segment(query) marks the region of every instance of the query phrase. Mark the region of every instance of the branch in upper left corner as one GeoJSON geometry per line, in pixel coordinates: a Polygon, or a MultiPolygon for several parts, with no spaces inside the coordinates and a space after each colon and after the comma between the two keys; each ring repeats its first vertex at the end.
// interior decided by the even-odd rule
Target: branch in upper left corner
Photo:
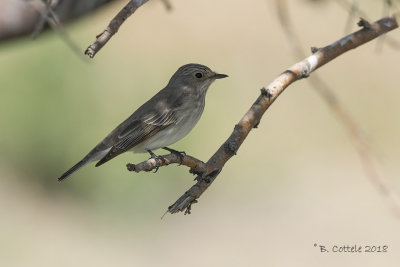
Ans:
{"type": "Polygon", "coordinates": [[[85,54],[92,58],[93,58],[98,51],[104,46],[119,29],[126,19],[131,15],[141,6],[149,0],[130,0],[128,4],[126,4],[124,8],[114,17],[104,31],[100,34],[96,36],[96,41],[92,44],[85,50],[85,54]]]}

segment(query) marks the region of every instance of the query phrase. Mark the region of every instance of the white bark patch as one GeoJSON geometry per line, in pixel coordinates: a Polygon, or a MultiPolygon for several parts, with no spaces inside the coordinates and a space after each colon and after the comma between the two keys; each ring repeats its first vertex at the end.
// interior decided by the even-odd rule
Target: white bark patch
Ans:
{"type": "Polygon", "coordinates": [[[314,69],[315,70],[318,64],[318,60],[317,56],[313,55],[309,57],[308,56],[307,61],[309,65],[309,72],[307,73],[311,73],[314,69]]]}

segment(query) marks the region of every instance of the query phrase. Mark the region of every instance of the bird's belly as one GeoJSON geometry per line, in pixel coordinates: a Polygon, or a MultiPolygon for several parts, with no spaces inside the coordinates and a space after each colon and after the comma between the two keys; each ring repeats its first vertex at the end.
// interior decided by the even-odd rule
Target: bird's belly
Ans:
{"type": "Polygon", "coordinates": [[[132,151],[136,153],[144,153],[148,150],[155,150],[164,147],[168,146],[178,141],[187,135],[193,128],[197,123],[200,118],[202,111],[198,112],[191,112],[190,115],[183,119],[175,125],[171,125],[133,148],[132,151]]]}

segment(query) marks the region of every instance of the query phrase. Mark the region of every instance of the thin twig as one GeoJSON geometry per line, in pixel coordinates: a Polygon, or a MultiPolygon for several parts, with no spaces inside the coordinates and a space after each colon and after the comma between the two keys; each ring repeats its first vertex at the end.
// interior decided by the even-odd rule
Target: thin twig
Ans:
{"type": "Polygon", "coordinates": [[[64,42],[74,53],[76,55],[82,60],[86,61],[86,59],[81,53],[81,48],[72,39],[64,27],[58,16],[54,10],[54,9],[59,2],[57,1],[43,1],[44,7],[41,9],[37,9],[37,11],[41,17],[38,22],[32,35],[34,39],[39,35],[44,28],[46,21],[50,27],[54,30],[64,42]]]}
{"type": "Polygon", "coordinates": [[[177,154],[171,153],[170,154],[159,156],[159,160],[152,158],[137,164],[133,164],[129,163],[127,164],[127,168],[129,171],[133,171],[137,173],[143,171],[148,172],[163,166],[166,166],[174,163],[177,164],[186,166],[190,168],[190,172],[194,174],[199,174],[203,173],[206,169],[205,163],[191,156],[185,154],[180,157],[177,154]]]}
{"type": "Polygon", "coordinates": [[[52,2],[43,0],[41,1],[44,6],[41,11],[38,11],[40,15],[41,15],[36,24],[34,30],[32,34],[32,38],[37,38],[41,32],[42,32],[49,17],[49,11],[52,7],[51,8],[51,3],[52,2]]]}
{"type": "MultiPolygon", "coordinates": [[[[333,89],[329,87],[329,85],[322,80],[318,74],[315,74],[308,80],[314,88],[345,128],[358,154],[366,175],[380,194],[390,201],[389,202],[396,214],[400,215],[400,199],[396,193],[391,188],[387,180],[379,169],[377,162],[359,126],[335,95],[333,89]]],[[[276,0],[278,15],[282,27],[293,49],[296,59],[306,57],[301,48],[301,41],[295,32],[287,11],[286,1],[282,0],[276,0]]],[[[370,27],[370,24],[363,19],[359,21],[365,27],[370,27]]]]}
{"type": "MultiPolygon", "coordinates": [[[[400,41],[396,40],[395,38],[391,37],[388,36],[385,41],[385,44],[387,44],[392,48],[398,50],[400,50],[400,41]]],[[[349,3],[349,1],[345,0],[336,0],[335,2],[339,4],[342,7],[346,9],[351,9],[351,8],[353,4],[349,3]]],[[[368,15],[359,8],[353,11],[355,11],[359,17],[363,17],[364,19],[369,20],[369,19],[368,15]]],[[[399,12],[397,8],[395,7],[393,3],[392,4],[391,6],[393,10],[392,14],[398,14],[395,16],[398,16],[399,12]]]]}
{"type": "Polygon", "coordinates": [[[353,19],[358,11],[358,0],[353,0],[353,4],[352,2],[350,9],[348,13],[348,17],[345,28],[345,34],[349,33],[351,30],[352,25],[353,27],[353,19]]]}
{"type": "Polygon", "coordinates": [[[111,21],[104,31],[100,34],[96,36],[96,41],[92,44],[85,50],[85,54],[92,58],[93,58],[98,51],[104,46],[119,29],[121,25],[125,22],[126,19],[134,13],[137,9],[149,0],[130,0],[124,7],[111,21]]]}

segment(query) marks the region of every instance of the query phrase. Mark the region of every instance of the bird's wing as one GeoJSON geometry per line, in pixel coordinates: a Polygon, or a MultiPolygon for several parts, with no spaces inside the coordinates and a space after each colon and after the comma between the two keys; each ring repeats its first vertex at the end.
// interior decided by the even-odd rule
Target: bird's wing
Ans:
{"type": "Polygon", "coordinates": [[[108,153],[96,164],[96,167],[101,165],[118,155],[129,150],[134,147],[140,143],[153,136],[162,130],[168,127],[173,124],[176,124],[178,121],[175,110],[165,110],[161,113],[153,113],[145,116],[140,120],[134,120],[130,122],[123,126],[123,127],[113,141],[112,147],[108,153]]]}

